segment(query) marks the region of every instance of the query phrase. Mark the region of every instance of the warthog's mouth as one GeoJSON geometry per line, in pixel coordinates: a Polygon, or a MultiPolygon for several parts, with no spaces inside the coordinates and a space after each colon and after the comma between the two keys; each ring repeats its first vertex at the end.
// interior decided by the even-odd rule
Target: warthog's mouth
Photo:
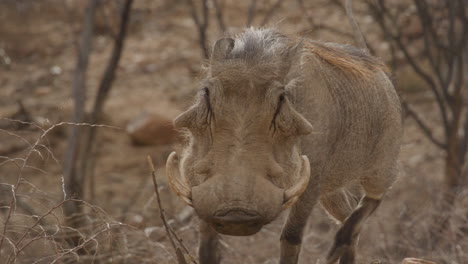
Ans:
{"type": "Polygon", "coordinates": [[[260,231],[264,224],[263,218],[256,212],[254,211],[242,208],[235,207],[233,208],[228,208],[217,211],[209,221],[213,227],[217,232],[225,235],[240,236],[247,236],[252,235],[260,231]]]}

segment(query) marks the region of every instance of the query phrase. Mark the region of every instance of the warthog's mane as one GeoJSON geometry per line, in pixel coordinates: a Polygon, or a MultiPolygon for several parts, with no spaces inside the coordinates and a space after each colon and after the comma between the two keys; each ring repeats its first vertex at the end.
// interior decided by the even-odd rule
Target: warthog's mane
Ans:
{"type": "Polygon", "coordinates": [[[290,51],[294,49],[298,44],[300,46],[298,50],[304,55],[309,54],[314,54],[324,62],[329,64],[347,73],[353,74],[359,77],[370,77],[375,71],[380,70],[386,71],[386,68],[380,60],[368,54],[362,50],[349,45],[345,45],[306,40],[301,40],[287,36],[282,34],[274,28],[248,28],[242,33],[234,37],[235,42],[233,50],[229,53],[223,61],[217,62],[211,62],[211,75],[229,79],[242,78],[246,78],[251,80],[266,81],[285,76],[291,65],[291,61],[288,57],[290,51]]]}
{"type": "Polygon", "coordinates": [[[305,46],[303,52],[311,53],[314,54],[327,63],[339,69],[344,72],[353,74],[362,78],[370,78],[375,71],[381,70],[385,72],[389,71],[383,62],[379,59],[368,54],[363,50],[350,45],[331,43],[323,43],[314,41],[310,41],[305,46]]]}
{"type": "Polygon", "coordinates": [[[222,62],[212,62],[211,67],[212,75],[228,79],[243,78],[255,81],[266,81],[277,78],[281,75],[283,69],[288,66],[288,62],[284,61],[288,51],[295,44],[293,40],[274,29],[268,28],[256,29],[258,28],[248,28],[242,33],[234,37],[234,48],[226,57],[222,62]]]}

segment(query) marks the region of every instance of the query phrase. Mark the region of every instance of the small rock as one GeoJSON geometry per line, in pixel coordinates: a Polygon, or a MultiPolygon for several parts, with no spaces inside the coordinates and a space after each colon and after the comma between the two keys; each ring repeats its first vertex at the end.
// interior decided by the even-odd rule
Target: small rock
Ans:
{"type": "Polygon", "coordinates": [[[425,156],[421,154],[422,155],[413,155],[413,156],[409,158],[408,162],[411,167],[414,167],[424,161],[425,156]]]}
{"type": "Polygon", "coordinates": [[[191,207],[186,206],[176,217],[176,218],[180,223],[184,223],[188,222],[193,215],[194,213],[194,209],[191,207]]]}
{"type": "Polygon", "coordinates": [[[163,239],[163,238],[167,236],[167,234],[164,228],[162,227],[154,226],[150,226],[152,227],[146,227],[144,230],[145,236],[152,240],[153,241],[159,241],[163,239]]]}
{"type": "Polygon", "coordinates": [[[133,215],[129,215],[129,217],[127,219],[127,223],[132,226],[139,228],[143,228],[146,226],[146,222],[144,216],[139,214],[135,214],[133,215]]]}
{"type": "Polygon", "coordinates": [[[164,145],[173,143],[177,141],[177,136],[178,134],[173,125],[172,120],[162,116],[155,114],[146,113],[142,113],[128,124],[126,130],[129,135],[134,143],[140,145],[164,145]]]}
{"type": "Polygon", "coordinates": [[[60,75],[62,72],[62,68],[59,66],[55,65],[50,68],[50,73],[53,75],[60,75]]]}
{"type": "Polygon", "coordinates": [[[36,88],[35,92],[37,96],[38,95],[41,96],[49,94],[51,91],[50,87],[44,86],[42,87],[40,87],[36,88]]]}

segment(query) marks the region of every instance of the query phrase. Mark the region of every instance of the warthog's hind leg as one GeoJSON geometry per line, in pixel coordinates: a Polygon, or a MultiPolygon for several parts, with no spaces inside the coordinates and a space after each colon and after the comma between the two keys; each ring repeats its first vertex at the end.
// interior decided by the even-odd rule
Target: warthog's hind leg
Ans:
{"type": "Polygon", "coordinates": [[[200,225],[199,231],[200,229],[199,253],[199,258],[200,264],[219,264],[221,261],[221,256],[219,250],[219,236],[214,229],[205,222],[201,220],[200,225]]]}
{"type": "Polygon", "coordinates": [[[334,243],[328,255],[327,260],[327,264],[333,264],[340,258],[340,264],[352,264],[356,262],[354,260],[355,256],[355,248],[362,225],[367,218],[373,213],[380,203],[380,199],[372,198],[368,196],[364,196],[357,207],[345,221],[342,227],[338,231],[335,237],[334,243]]]}
{"type": "MultiPolygon", "coordinates": [[[[340,264],[355,264],[355,249],[358,242],[360,232],[365,221],[378,207],[384,194],[392,184],[396,178],[397,173],[396,166],[389,168],[383,168],[378,171],[364,175],[360,180],[360,185],[364,188],[365,194],[360,200],[358,205],[346,219],[341,227],[338,231],[335,237],[334,243],[327,257],[327,264],[335,263],[339,259],[340,264]]],[[[353,191],[350,192],[354,195],[353,191]]]]}
{"type": "Polygon", "coordinates": [[[298,259],[301,247],[303,233],[309,216],[318,198],[318,192],[309,186],[300,198],[298,202],[292,207],[285,225],[282,232],[280,241],[281,243],[281,251],[280,264],[294,264],[298,263],[298,259]]]}

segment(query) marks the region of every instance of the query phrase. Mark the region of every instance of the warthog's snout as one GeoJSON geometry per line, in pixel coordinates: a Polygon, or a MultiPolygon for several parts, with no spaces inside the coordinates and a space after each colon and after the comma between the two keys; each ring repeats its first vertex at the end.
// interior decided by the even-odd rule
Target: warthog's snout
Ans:
{"type": "Polygon", "coordinates": [[[295,203],[307,187],[310,177],[310,164],[308,158],[303,155],[294,172],[297,178],[294,183],[286,188],[282,188],[274,184],[271,179],[266,175],[268,164],[252,165],[254,159],[241,159],[240,166],[236,163],[226,167],[210,167],[210,176],[205,180],[193,183],[193,178],[187,177],[189,171],[185,170],[185,174],[181,175],[180,167],[184,168],[184,161],[180,164],[175,151],[169,155],[166,167],[166,171],[171,188],[188,204],[194,207],[197,214],[203,221],[207,222],[219,233],[227,235],[240,236],[252,235],[261,230],[262,226],[274,220],[281,211],[295,203]],[[192,185],[187,180],[192,180],[192,185]]]}
{"type": "Polygon", "coordinates": [[[222,234],[229,235],[244,236],[251,235],[256,233],[262,228],[263,224],[262,217],[256,212],[251,210],[235,207],[237,208],[227,208],[216,211],[213,216],[212,220],[212,224],[216,231],[222,234]]]}

